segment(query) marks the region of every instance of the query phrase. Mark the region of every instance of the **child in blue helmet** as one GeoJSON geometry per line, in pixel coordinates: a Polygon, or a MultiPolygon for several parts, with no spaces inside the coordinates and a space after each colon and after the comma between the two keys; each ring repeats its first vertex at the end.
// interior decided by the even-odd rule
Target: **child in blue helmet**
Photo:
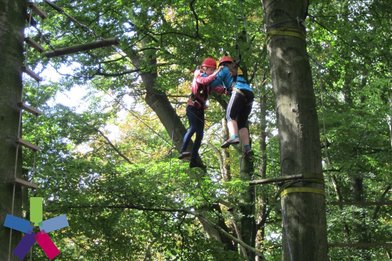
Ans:
{"type": "Polygon", "coordinates": [[[241,141],[243,145],[245,155],[249,155],[250,151],[249,132],[247,126],[249,115],[251,111],[254,97],[253,91],[251,87],[244,78],[242,70],[235,64],[233,59],[229,56],[224,56],[219,60],[219,65],[225,66],[218,74],[215,79],[211,84],[211,86],[219,85],[223,85],[229,93],[232,93],[227,109],[226,117],[230,136],[221,146],[222,148],[226,148],[233,144],[237,144],[241,141]]]}
{"type": "Polygon", "coordinates": [[[220,70],[215,79],[210,85],[213,87],[220,86],[224,87],[227,93],[231,93],[232,90],[235,84],[235,77],[237,68],[232,57],[228,56],[223,56],[219,61],[219,66],[220,66],[224,67],[220,70]]]}
{"type": "Polygon", "coordinates": [[[254,94],[251,87],[244,77],[242,70],[238,68],[235,85],[233,89],[231,97],[229,103],[227,107],[227,111],[226,115],[227,123],[230,135],[230,138],[224,142],[221,146],[222,148],[226,148],[233,144],[238,144],[240,139],[243,146],[244,155],[247,156],[251,153],[251,150],[249,138],[249,131],[247,127],[248,123],[248,119],[251,111],[254,98],[254,94]]]}
{"type": "Polygon", "coordinates": [[[190,125],[184,137],[182,146],[180,152],[179,159],[183,159],[187,157],[191,157],[190,162],[190,167],[202,167],[198,165],[198,153],[204,134],[204,124],[205,120],[204,111],[206,108],[206,102],[211,91],[219,93],[224,93],[224,87],[218,86],[210,87],[210,83],[214,80],[220,69],[216,70],[216,62],[213,58],[209,57],[203,61],[201,70],[195,70],[194,77],[192,84],[192,92],[187,103],[186,112],[190,125]],[[188,145],[192,137],[196,132],[196,136],[191,152],[186,151],[188,145]]]}

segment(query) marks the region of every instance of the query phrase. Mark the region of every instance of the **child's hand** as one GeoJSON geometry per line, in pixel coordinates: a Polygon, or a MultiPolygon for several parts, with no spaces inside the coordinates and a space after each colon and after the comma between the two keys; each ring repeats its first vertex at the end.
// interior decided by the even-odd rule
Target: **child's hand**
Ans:
{"type": "Polygon", "coordinates": [[[201,71],[199,66],[197,66],[194,72],[194,77],[196,77],[200,75],[201,73],[201,71]]]}

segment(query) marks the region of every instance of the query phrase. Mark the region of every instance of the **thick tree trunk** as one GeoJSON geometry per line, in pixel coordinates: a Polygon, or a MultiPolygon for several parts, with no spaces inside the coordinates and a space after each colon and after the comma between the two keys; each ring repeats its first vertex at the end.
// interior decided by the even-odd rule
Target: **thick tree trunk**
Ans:
{"type": "Polygon", "coordinates": [[[283,260],[316,260],[321,261],[328,260],[327,251],[327,240],[325,202],[321,161],[321,152],[318,123],[310,66],[307,57],[305,37],[305,29],[301,23],[306,17],[308,1],[283,1],[263,0],[267,30],[269,38],[267,44],[271,69],[271,74],[276,100],[277,111],[280,140],[281,174],[286,175],[302,174],[306,180],[294,183],[288,183],[281,195],[281,201],[283,225],[283,260]]]}
{"type": "MultiPolygon", "coordinates": [[[[22,203],[20,187],[15,186],[15,195],[13,192],[13,185],[9,182],[13,179],[14,175],[21,176],[21,154],[19,149],[18,157],[19,159],[15,167],[16,157],[16,141],[19,123],[19,112],[17,104],[21,99],[22,87],[21,69],[23,64],[23,49],[24,23],[26,16],[26,0],[0,0],[0,88],[1,92],[0,99],[0,200],[0,260],[8,260],[9,254],[10,230],[3,226],[5,215],[11,213],[14,208],[13,214],[17,216],[21,216],[21,205],[22,203]],[[13,196],[14,195],[14,206],[12,209],[13,196]]],[[[15,247],[21,237],[20,233],[13,231],[11,250],[15,247]]],[[[11,254],[10,256],[11,260],[17,260],[17,258],[11,254]]]]}
{"type": "Polygon", "coordinates": [[[146,94],[145,101],[149,106],[157,115],[161,122],[164,126],[169,136],[172,137],[175,147],[180,150],[182,143],[184,133],[185,134],[186,130],[180,119],[171,105],[167,97],[163,92],[159,91],[156,87],[156,81],[157,77],[156,66],[157,66],[156,62],[155,53],[151,52],[150,55],[145,55],[150,58],[146,61],[142,61],[140,57],[136,53],[132,53],[130,57],[135,67],[141,69],[147,65],[141,65],[146,62],[151,69],[141,73],[141,77],[146,90],[146,94]]]}

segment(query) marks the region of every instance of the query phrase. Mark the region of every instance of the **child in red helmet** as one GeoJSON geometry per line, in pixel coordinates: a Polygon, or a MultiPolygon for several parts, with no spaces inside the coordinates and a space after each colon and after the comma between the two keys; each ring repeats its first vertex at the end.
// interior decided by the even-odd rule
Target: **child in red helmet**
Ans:
{"type": "Polygon", "coordinates": [[[197,167],[201,167],[198,153],[204,133],[204,123],[205,119],[204,112],[206,108],[206,102],[211,91],[219,93],[224,93],[225,89],[220,86],[210,87],[209,84],[214,80],[220,69],[216,70],[217,63],[212,57],[208,57],[201,63],[201,70],[195,70],[194,77],[192,84],[192,92],[187,103],[186,112],[190,125],[184,137],[182,146],[180,152],[179,159],[183,159],[190,156],[190,168],[197,167]],[[189,143],[194,133],[196,133],[196,137],[191,152],[186,151],[189,143]]]}

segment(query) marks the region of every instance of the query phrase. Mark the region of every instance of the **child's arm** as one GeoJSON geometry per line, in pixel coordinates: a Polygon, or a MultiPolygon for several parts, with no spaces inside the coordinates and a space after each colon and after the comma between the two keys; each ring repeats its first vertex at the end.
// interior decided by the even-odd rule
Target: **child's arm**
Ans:
{"type": "Polygon", "coordinates": [[[214,73],[210,75],[205,77],[201,76],[201,74],[198,75],[196,80],[198,84],[206,85],[210,84],[214,79],[215,81],[215,79],[217,75],[220,71],[222,68],[222,66],[220,66],[214,73]]]}

